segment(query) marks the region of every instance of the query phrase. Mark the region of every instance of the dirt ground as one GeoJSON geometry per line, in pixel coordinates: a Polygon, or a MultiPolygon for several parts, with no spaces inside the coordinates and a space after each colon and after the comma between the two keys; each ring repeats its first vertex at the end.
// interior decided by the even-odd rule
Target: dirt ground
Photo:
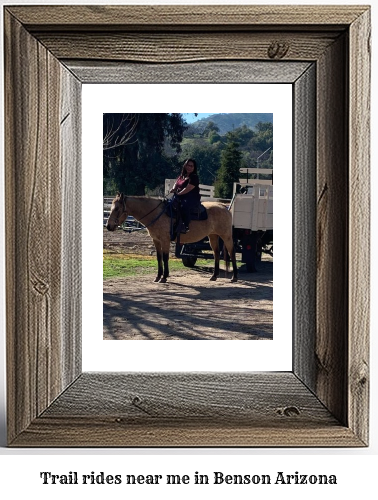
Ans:
{"type": "MultiPolygon", "coordinates": [[[[104,340],[268,340],[273,338],[273,259],[268,256],[261,262],[258,273],[248,273],[241,267],[238,283],[230,283],[231,274],[225,276],[225,271],[221,271],[221,275],[216,282],[210,281],[212,261],[205,267],[185,268],[172,271],[167,283],[161,284],[152,282],[155,276],[151,274],[132,277],[104,280],[104,340]]],[[[146,231],[129,233],[122,231],[110,232],[104,231],[104,248],[122,252],[143,255],[155,255],[154,246],[146,231]]],[[[171,248],[174,255],[174,244],[171,248]]]]}

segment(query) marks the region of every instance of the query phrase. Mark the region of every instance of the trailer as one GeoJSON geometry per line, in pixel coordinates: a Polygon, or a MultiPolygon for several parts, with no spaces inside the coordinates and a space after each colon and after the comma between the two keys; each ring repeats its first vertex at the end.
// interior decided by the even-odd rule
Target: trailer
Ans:
{"type": "MultiPolygon", "coordinates": [[[[241,254],[241,262],[245,263],[248,272],[256,272],[263,252],[273,256],[273,171],[269,169],[254,169],[241,169],[241,177],[238,183],[234,183],[232,199],[226,200],[208,196],[202,197],[202,201],[217,201],[227,204],[232,216],[234,246],[237,254],[241,254]]],[[[198,242],[189,244],[176,245],[176,256],[182,259],[183,264],[187,267],[193,267],[198,258],[213,259],[208,237],[198,242]]],[[[208,188],[205,192],[212,192],[208,188]]],[[[222,252],[222,240],[221,242],[221,256],[222,252]]]]}
{"type": "MultiPolygon", "coordinates": [[[[267,185],[256,183],[245,186],[245,192],[241,193],[235,192],[231,206],[233,225],[233,231],[234,245],[237,252],[241,253],[241,261],[246,264],[247,271],[251,272],[255,272],[260,261],[263,251],[273,256],[273,185],[267,185]]],[[[236,185],[233,190],[237,189],[236,185]]]]}

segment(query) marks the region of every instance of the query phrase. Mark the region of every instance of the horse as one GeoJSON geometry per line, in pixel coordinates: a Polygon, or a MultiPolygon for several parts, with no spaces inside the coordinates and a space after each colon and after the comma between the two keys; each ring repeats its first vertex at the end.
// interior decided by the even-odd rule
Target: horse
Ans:
{"type": "MultiPolygon", "coordinates": [[[[166,283],[169,273],[169,254],[171,238],[171,218],[166,212],[166,202],[160,198],[140,196],[126,196],[122,193],[118,193],[112,203],[110,214],[105,227],[110,231],[113,231],[126,220],[129,214],[145,226],[155,246],[158,266],[158,272],[154,282],[166,283]]],[[[232,215],[225,205],[218,202],[204,202],[203,204],[207,211],[207,220],[191,220],[189,233],[180,234],[180,243],[191,243],[199,241],[208,236],[214,256],[214,272],[209,280],[214,281],[219,277],[219,264],[220,256],[219,237],[223,239],[225,249],[228,253],[232,262],[233,274],[231,282],[237,282],[237,269],[232,232],[232,215]]]]}

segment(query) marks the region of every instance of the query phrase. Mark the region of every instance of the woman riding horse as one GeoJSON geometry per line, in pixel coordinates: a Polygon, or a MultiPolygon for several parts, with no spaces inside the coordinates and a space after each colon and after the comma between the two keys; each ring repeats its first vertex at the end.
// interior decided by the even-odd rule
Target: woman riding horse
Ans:
{"type": "MultiPolygon", "coordinates": [[[[219,263],[220,259],[220,251],[219,238],[223,239],[225,256],[229,255],[233,270],[232,282],[236,282],[238,273],[235,255],[232,230],[232,215],[226,206],[219,202],[203,202],[207,212],[207,220],[193,220],[189,234],[187,234],[190,220],[190,209],[198,207],[200,203],[199,186],[196,163],[193,159],[188,159],[184,164],[182,171],[171,191],[180,202],[183,220],[186,227],[184,234],[180,235],[180,244],[199,242],[207,236],[214,254],[214,272],[210,279],[214,281],[218,278],[220,269],[219,263]]],[[[158,273],[154,282],[166,283],[169,273],[169,256],[171,240],[171,220],[167,213],[163,200],[141,196],[126,196],[119,192],[113,201],[109,217],[106,226],[109,231],[114,231],[125,221],[128,213],[145,226],[152,239],[155,246],[158,266],[158,273]]],[[[226,269],[228,269],[228,261],[226,257],[226,269]]]]}
{"type": "Polygon", "coordinates": [[[187,159],[184,164],[181,173],[170,192],[175,194],[175,200],[178,202],[184,227],[181,231],[181,233],[185,234],[189,231],[190,215],[191,210],[197,208],[200,204],[201,197],[199,187],[199,179],[197,173],[197,166],[195,160],[191,159],[187,159]]]}

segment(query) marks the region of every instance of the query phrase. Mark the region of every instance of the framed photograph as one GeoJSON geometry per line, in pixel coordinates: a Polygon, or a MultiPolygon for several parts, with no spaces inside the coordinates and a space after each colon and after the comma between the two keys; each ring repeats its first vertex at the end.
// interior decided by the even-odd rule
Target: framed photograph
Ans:
{"type": "MultiPolygon", "coordinates": [[[[82,251],[85,256],[82,267],[83,371],[124,371],[126,356],[128,371],[288,371],[292,365],[292,326],[291,303],[279,300],[274,309],[274,321],[280,328],[274,342],[256,342],[243,346],[231,340],[273,340],[273,256],[271,250],[273,201],[276,208],[274,294],[291,300],[292,290],[292,84],[239,83],[119,84],[86,84],[82,90],[82,197],[82,251]],[[174,183],[185,159],[196,158],[202,202],[215,204],[215,209],[232,221],[239,276],[236,283],[231,283],[231,273],[224,273],[223,256],[217,281],[210,280],[215,264],[207,241],[178,247],[170,242],[169,277],[164,285],[156,285],[157,259],[154,245],[149,233],[163,233],[168,245],[175,222],[170,220],[161,196],[168,194],[167,182],[174,183]],[[234,136],[243,155],[238,161],[252,167],[259,163],[270,172],[260,182],[258,206],[251,210],[255,190],[251,179],[255,175],[250,168],[248,184],[242,172],[237,172],[238,183],[230,184],[220,199],[214,192],[214,175],[221,163],[221,151],[228,151],[234,156],[234,136]],[[131,216],[116,231],[107,230],[111,204],[118,190],[129,196],[145,194],[144,184],[137,190],[134,180],[143,177],[149,185],[148,197],[126,198],[127,202],[156,203],[156,210],[145,210],[140,215],[145,226],[136,227],[131,216]],[[160,135],[155,130],[173,123],[180,127],[185,122],[180,154],[168,144],[151,158],[150,151],[156,151],[160,135]],[[245,249],[252,243],[249,229],[258,229],[268,245],[252,273],[248,266],[245,249]],[[120,148],[109,131],[117,129],[117,137],[124,137],[115,124],[118,119],[127,130],[131,125],[132,137],[120,148]],[[185,109],[222,110],[203,119],[195,113],[167,114],[163,110],[180,110],[185,109]],[[139,340],[227,340],[215,343],[146,343],[139,340]],[[219,135],[208,137],[201,130],[205,125],[205,119],[220,125],[219,135]],[[274,126],[274,154],[277,161],[274,178],[274,201],[271,170],[273,159],[273,122],[274,126]],[[116,187],[112,185],[118,176],[129,179],[116,187]],[[103,216],[104,227],[91,223],[103,216]],[[103,124],[105,120],[104,131],[107,142],[102,152],[103,124]],[[194,268],[184,260],[195,255],[194,268]],[[106,204],[101,204],[103,185],[106,204]],[[146,129],[153,124],[146,141],[146,129]],[[110,340],[128,340],[132,342],[110,342],[110,340]],[[132,101],[124,98],[132,94],[132,101]]],[[[261,75],[265,64],[251,62],[234,68],[248,70],[248,75],[261,75]]],[[[187,72],[199,71],[194,62],[185,66],[187,72]]],[[[210,72],[210,64],[201,64],[200,72],[210,72]]],[[[219,230],[225,231],[223,218],[219,230]]],[[[297,66],[302,72],[307,64],[297,66]]]]}
{"type": "Polygon", "coordinates": [[[5,168],[6,231],[7,423],[9,447],[157,447],[221,446],[226,447],[359,447],[369,445],[369,254],[370,8],[363,6],[188,6],[8,6],[4,8],[5,38],[5,168]],[[131,84],[291,84],[293,105],[292,180],[293,219],[292,224],[292,369],[288,371],[216,371],[166,372],[130,371],[126,358],[123,372],[82,371],[82,244],[81,101],[83,83],[131,84]]]}
{"type": "MultiPolygon", "coordinates": [[[[274,186],[285,191],[279,180],[286,174],[286,218],[287,242],[280,247],[287,250],[287,262],[291,263],[291,112],[291,85],[225,84],[192,84],[108,85],[87,85],[84,90],[92,95],[92,108],[105,108],[103,102],[117,112],[103,113],[98,109],[91,113],[90,123],[106,123],[104,134],[108,138],[119,119],[119,132],[131,128],[132,137],[119,146],[110,139],[101,158],[101,151],[94,151],[93,134],[87,143],[92,154],[88,166],[87,185],[91,184],[94,173],[104,171],[104,227],[100,228],[103,238],[103,297],[104,340],[268,340],[273,338],[273,258],[271,250],[273,238],[273,124],[281,141],[280,167],[274,180],[274,186]],[[201,113],[162,113],[160,109],[179,110],[185,100],[185,109],[211,109],[210,116],[201,118],[201,113]],[[258,176],[252,173],[261,160],[263,165],[258,172],[270,172],[258,181],[251,180],[258,176]],[[112,208],[112,202],[119,191],[124,200],[112,208]],[[124,102],[122,97],[130,92],[133,97],[133,103],[124,102]],[[253,241],[255,248],[255,261],[247,252],[247,247],[252,250],[253,241]],[[278,104],[284,108],[280,115],[272,111],[278,104]],[[184,186],[182,195],[172,186],[184,186]],[[256,237],[261,238],[261,250],[256,237]],[[229,259],[226,272],[225,257],[229,259]]],[[[180,347],[176,344],[170,346],[159,344],[154,346],[142,346],[141,350],[150,349],[152,357],[160,358],[163,367],[175,358],[181,363],[187,358],[195,359],[202,355],[202,347],[185,345],[181,355],[170,354],[165,349],[180,347]]],[[[228,342],[208,348],[216,353],[216,358],[231,359],[228,342]],[[224,345],[224,356],[218,351],[224,345]]],[[[290,291],[291,264],[281,268],[287,271],[282,292],[290,291]]],[[[214,371],[209,364],[214,357],[207,353],[202,370],[214,371]]],[[[250,347],[250,355],[257,354],[258,346],[250,347]]],[[[101,267],[90,264],[90,273],[101,267]]],[[[249,360],[246,369],[256,366],[249,360]]],[[[236,369],[241,369],[236,353],[236,369]]],[[[134,349],[135,342],[125,349],[134,349]]],[[[94,207],[90,202],[83,206],[94,207]]]]}

